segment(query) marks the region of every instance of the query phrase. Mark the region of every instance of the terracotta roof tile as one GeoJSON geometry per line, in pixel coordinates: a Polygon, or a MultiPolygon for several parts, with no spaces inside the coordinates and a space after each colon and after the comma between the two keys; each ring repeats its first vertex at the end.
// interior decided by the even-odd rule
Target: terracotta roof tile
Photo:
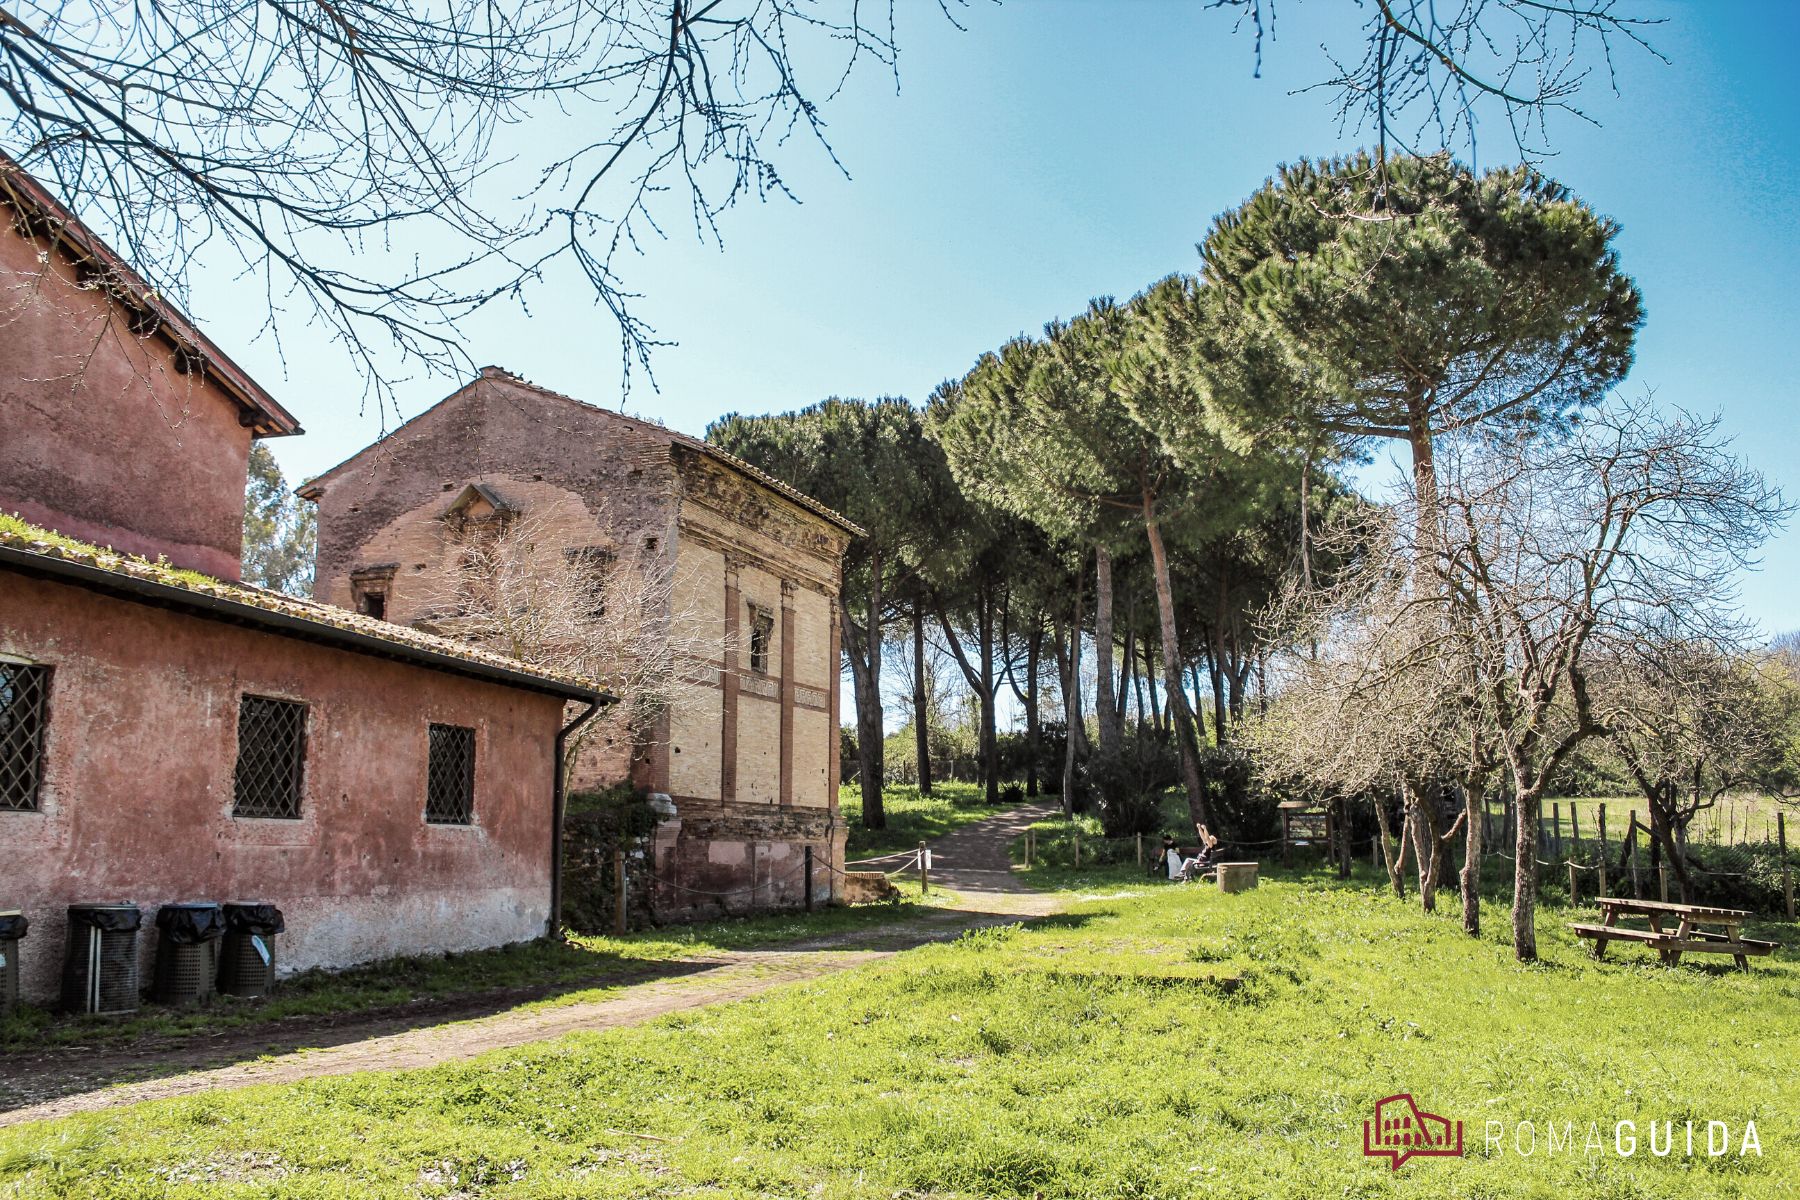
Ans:
{"type": "Polygon", "coordinates": [[[582,694],[603,691],[603,685],[573,674],[536,666],[453,639],[381,620],[309,598],[296,597],[241,583],[233,583],[144,558],[86,544],[0,514],[0,546],[53,560],[68,562],[195,596],[226,601],[260,611],[390,643],[397,648],[421,651],[507,672],[529,676],[582,694]]]}

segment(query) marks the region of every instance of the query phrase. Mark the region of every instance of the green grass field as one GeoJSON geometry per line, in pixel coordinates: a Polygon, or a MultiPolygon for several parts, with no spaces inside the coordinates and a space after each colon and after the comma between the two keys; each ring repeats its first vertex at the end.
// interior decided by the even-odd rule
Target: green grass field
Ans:
{"type": "Polygon", "coordinates": [[[847,783],[840,790],[840,808],[849,828],[847,855],[852,860],[916,848],[919,841],[937,838],[961,826],[993,815],[1003,809],[985,804],[982,786],[974,782],[937,783],[930,797],[921,796],[914,785],[888,785],[883,794],[887,828],[873,831],[862,827],[862,799],[859,786],[847,783]]]}
{"type": "MultiPolygon", "coordinates": [[[[1746,975],[1708,965],[1664,969],[1626,948],[1597,965],[1562,928],[1563,911],[1541,914],[1542,963],[1514,964],[1498,907],[1482,940],[1381,894],[1371,880],[1268,879],[1256,892],[1225,897],[1206,887],[1158,885],[1125,871],[1044,871],[1073,896],[1068,913],[1032,926],[999,928],[758,999],[418,1072],[360,1076],[170,1101],[0,1133],[0,1194],[9,1197],[567,1197],[1344,1196],[1687,1198],[1790,1196],[1800,1164],[1800,959],[1790,947],[1746,975]],[[1362,1123],[1377,1100],[1399,1091],[1465,1126],[1465,1157],[1413,1159],[1397,1171],[1362,1154],[1362,1123]],[[1650,1153],[1649,1122],[1674,1121],[1675,1153],[1650,1153]],[[1704,1149],[1708,1120],[1727,1123],[1732,1150],[1714,1158],[1704,1149]],[[1617,1122],[1635,1121],[1635,1153],[1617,1154],[1617,1122]],[[1762,1155],[1739,1156],[1746,1124],[1754,1120],[1762,1155]],[[1549,1149],[1545,1138],[1568,1127],[1574,1146],[1549,1149]],[[1698,1154],[1683,1153],[1688,1120],[1696,1121],[1698,1154]],[[1583,1153],[1590,1123],[1603,1149],[1583,1153]]],[[[1793,946],[1794,928],[1765,928],[1793,946]]]]}

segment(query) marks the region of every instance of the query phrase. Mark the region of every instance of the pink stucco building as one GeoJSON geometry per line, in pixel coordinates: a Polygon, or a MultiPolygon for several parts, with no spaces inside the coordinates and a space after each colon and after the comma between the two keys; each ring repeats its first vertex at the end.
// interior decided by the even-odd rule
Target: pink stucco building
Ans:
{"type": "MultiPolygon", "coordinates": [[[[270,900],[287,913],[279,960],[286,970],[339,966],[397,954],[480,948],[539,937],[554,919],[563,732],[608,699],[589,683],[331,606],[238,584],[247,457],[253,437],[299,433],[294,418],[16,166],[0,157],[0,512],[22,518],[0,522],[0,845],[7,847],[0,910],[21,908],[34,924],[24,955],[23,994],[41,1002],[55,997],[67,904],[132,900],[148,912],[167,900],[270,900]]],[[[140,938],[147,965],[155,937],[140,938]]]]}

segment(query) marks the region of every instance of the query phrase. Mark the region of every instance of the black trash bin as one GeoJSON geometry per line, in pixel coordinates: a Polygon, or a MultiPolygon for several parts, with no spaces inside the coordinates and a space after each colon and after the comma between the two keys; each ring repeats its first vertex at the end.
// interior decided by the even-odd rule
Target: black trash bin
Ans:
{"type": "Polygon", "coordinates": [[[81,904],[68,907],[68,940],[62,990],[62,1007],[71,1013],[118,1014],[135,1012],[139,1002],[139,973],[136,943],[142,915],[134,904],[81,904]]]}
{"type": "Polygon", "coordinates": [[[222,944],[218,989],[227,995],[249,997],[265,995],[272,989],[275,977],[275,960],[273,936],[284,931],[285,926],[282,912],[272,904],[256,902],[237,902],[224,904],[225,933],[222,944]]]}
{"type": "Polygon", "coordinates": [[[183,1005],[202,1002],[214,995],[221,935],[225,932],[221,907],[214,902],[164,904],[157,912],[156,923],[159,932],[152,997],[158,1004],[183,1005]]]}
{"type": "Polygon", "coordinates": [[[18,958],[18,942],[26,936],[29,924],[27,919],[20,911],[0,911],[0,1014],[12,1011],[18,1005],[20,969],[18,958]]]}

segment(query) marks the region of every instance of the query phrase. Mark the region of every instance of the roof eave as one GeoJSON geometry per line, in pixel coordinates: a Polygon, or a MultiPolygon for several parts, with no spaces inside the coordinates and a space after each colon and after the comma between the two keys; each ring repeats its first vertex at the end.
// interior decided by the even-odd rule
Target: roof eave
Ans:
{"type": "Polygon", "coordinates": [[[0,544],[0,565],[27,575],[73,585],[112,596],[338,648],[567,699],[608,705],[617,702],[617,697],[605,691],[384,638],[222,597],[209,595],[75,561],[0,544]]]}

